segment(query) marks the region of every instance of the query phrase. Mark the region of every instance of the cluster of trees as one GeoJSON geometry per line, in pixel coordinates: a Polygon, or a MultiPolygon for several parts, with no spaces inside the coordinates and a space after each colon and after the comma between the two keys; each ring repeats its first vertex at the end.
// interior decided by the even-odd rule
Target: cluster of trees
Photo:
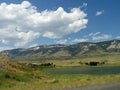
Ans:
{"type": "Polygon", "coordinates": [[[105,61],[100,62],[98,61],[91,61],[89,62],[83,62],[85,63],[80,62],[80,64],[86,64],[84,65],[94,66],[101,65],[105,64],[105,61]]]}
{"type": "Polygon", "coordinates": [[[47,63],[37,64],[33,63],[30,63],[26,64],[27,66],[35,68],[36,67],[48,67],[46,66],[51,67],[55,67],[55,64],[51,63],[47,63]]]}
{"type": "Polygon", "coordinates": [[[39,66],[56,66],[52,63],[43,63],[39,66]]]}

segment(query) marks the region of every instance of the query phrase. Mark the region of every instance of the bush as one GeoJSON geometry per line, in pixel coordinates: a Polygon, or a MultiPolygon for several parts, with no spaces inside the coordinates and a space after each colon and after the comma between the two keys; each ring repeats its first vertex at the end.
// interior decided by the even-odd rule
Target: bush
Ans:
{"type": "MultiPolygon", "coordinates": [[[[101,63],[95,61],[91,61],[91,62],[85,62],[85,65],[89,65],[89,66],[97,66],[98,64],[101,64],[101,63]]],[[[102,63],[103,64],[103,63],[102,63]]]]}
{"type": "Polygon", "coordinates": [[[100,63],[98,62],[89,62],[89,65],[92,66],[96,66],[100,63]]]}
{"type": "Polygon", "coordinates": [[[56,66],[52,63],[44,63],[42,64],[40,65],[42,66],[56,66]]]}
{"type": "Polygon", "coordinates": [[[10,78],[10,75],[9,74],[5,74],[5,78],[10,78]]]}

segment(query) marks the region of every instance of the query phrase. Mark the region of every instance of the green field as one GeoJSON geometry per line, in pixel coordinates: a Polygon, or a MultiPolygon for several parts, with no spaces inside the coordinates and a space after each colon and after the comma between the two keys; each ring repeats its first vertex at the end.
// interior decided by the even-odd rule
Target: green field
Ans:
{"type": "Polygon", "coordinates": [[[119,61],[120,56],[118,55],[111,56],[109,55],[110,56],[94,57],[84,58],[68,60],[50,60],[42,62],[38,61],[31,61],[33,62],[24,61],[18,63],[9,61],[9,60],[6,61],[7,58],[3,57],[3,56],[0,58],[1,62],[0,61],[1,66],[5,63],[10,68],[5,67],[0,69],[0,90],[43,90],[59,88],[74,87],[84,86],[92,84],[98,84],[110,82],[120,82],[120,75],[119,73],[113,74],[89,74],[91,73],[83,74],[49,74],[42,71],[45,70],[50,70],[61,69],[64,71],[67,69],[74,67],[82,67],[81,70],[83,70],[86,68],[88,69],[93,68],[93,69],[101,67],[119,67],[120,65],[120,59],[119,61]],[[105,61],[105,63],[101,65],[102,64],[98,64],[97,66],[89,66],[84,63],[88,62],[92,62],[90,61],[99,62],[105,61]],[[45,63],[51,63],[54,65],[50,66],[43,66],[47,64],[45,63]]]}
{"type": "Polygon", "coordinates": [[[66,75],[48,75],[50,76],[49,80],[48,78],[41,80],[33,80],[30,82],[25,82],[23,81],[19,82],[21,81],[14,83],[16,84],[8,84],[1,87],[1,90],[45,90],[53,88],[61,88],[72,87],[76,87],[86,85],[95,84],[99,84],[109,82],[115,82],[120,80],[120,75],[103,75],[101,76],[97,75],[99,76],[95,75],[70,75],[66,74],[68,75],[64,74],[66,75]]]}
{"type": "Polygon", "coordinates": [[[107,62],[103,65],[109,65],[113,66],[111,65],[116,66],[120,66],[120,54],[113,54],[115,55],[111,55],[99,56],[89,57],[79,58],[71,59],[67,60],[69,59],[65,60],[67,59],[63,60],[39,60],[33,61],[23,60],[18,62],[23,63],[35,63],[39,64],[44,63],[53,63],[57,66],[63,67],[62,66],[64,67],[65,66],[84,66],[84,64],[80,64],[80,62],[85,63],[85,62],[96,61],[100,62],[104,61],[107,62]]]}

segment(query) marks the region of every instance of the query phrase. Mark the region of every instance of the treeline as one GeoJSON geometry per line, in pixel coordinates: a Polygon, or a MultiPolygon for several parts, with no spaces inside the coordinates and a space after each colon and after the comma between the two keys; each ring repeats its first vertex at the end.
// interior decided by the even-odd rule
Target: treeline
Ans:
{"type": "Polygon", "coordinates": [[[93,66],[102,65],[106,63],[108,61],[91,61],[89,62],[80,62],[78,63],[82,64],[90,66],[93,66]]]}
{"type": "Polygon", "coordinates": [[[32,68],[45,67],[55,67],[55,64],[51,63],[44,63],[40,64],[34,63],[26,63],[26,66],[32,67],[32,68]]]}

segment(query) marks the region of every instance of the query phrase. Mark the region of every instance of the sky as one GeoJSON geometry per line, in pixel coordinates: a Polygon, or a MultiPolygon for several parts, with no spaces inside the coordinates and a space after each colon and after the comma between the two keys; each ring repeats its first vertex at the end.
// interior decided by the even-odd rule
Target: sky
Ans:
{"type": "Polygon", "coordinates": [[[120,39],[120,10],[120,0],[25,0],[27,1],[21,0],[0,0],[0,51],[3,50],[7,49],[20,48],[24,48],[33,47],[38,45],[61,44],[72,44],[82,42],[97,42],[115,39],[120,39]]]}

